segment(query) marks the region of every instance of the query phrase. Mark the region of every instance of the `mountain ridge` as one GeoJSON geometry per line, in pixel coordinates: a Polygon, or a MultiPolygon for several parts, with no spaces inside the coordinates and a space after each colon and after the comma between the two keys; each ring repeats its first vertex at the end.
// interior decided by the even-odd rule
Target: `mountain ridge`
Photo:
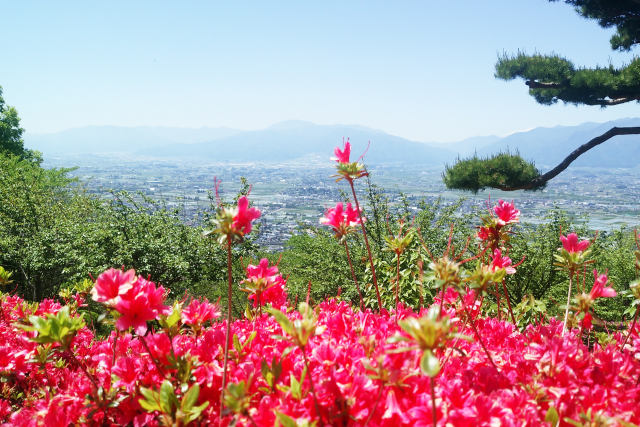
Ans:
{"type": "MultiPolygon", "coordinates": [[[[502,151],[518,152],[525,158],[545,167],[553,167],[576,148],[614,126],[640,126],[640,118],[626,118],[602,123],[592,122],[569,126],[540,127],[503,136],[477,136],[451,143],[424,142],[411,140],[359,125],[322,125],[300,120],[292,120],[276,123],[263,129],[247,131],[223,127],[180,128],[147,126],[130,127],[108,126],[91,126],[76,128],[50,134],[25,134],[25,146],[42,151],[45,155],[56,154],[126,153],[146,157],[192,159],[212,161],[267,161],[271,162],[286,161],[315,155],[330,156],[335,146],[340,146],[347,136],[353,144],[352,159],[367,151],[365,161],[372,164],[404,163],[440,166],[474,154],[485,156],[502,151]]],[[[612,139],[581,156],[574,164],[579,166],[636,167],[640,156],[640,135],[631,135],[612,139]]]]}

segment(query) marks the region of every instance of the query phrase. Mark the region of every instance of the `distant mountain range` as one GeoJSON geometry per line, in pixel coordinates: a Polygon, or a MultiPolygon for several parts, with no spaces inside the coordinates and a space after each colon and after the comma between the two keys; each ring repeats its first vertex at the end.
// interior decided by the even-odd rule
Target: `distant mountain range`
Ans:
{"type": "MultiPolygon", "coordinates": [[[[464,158],[475,152],[481,156],[505,150],[516,151],[542,168],[554,166],[581,144],[615,126],[640,126],[640,118],[630,118],[603,123],[586,123],[575,126],[542,127],[515,133],[505,137],[491,136],[475,137],[452,143],[418,142],[391,135],[381,131],[355,125],[321,125],[300,121],[282,122],[262,130],[244,131],[227,128],[209,128],[131,127],[97,126],[78,128],[50,134],[25,134],[25,145],[49,155],[115,153],[169,159],[245,162],[267,161],[272,162],[287,161],[309,156],[322,158],[331,156],[335,146],[341,145],[343,137],[349,137],[353,145],[352,159],[358,156],[370,145],[364,160],[370,164],[400,163],[435,166],[451,163],[459,156],[464,158]]],[[[580,157],[574,164],[579,166],[632,167],[638,166],[640,157],[640,135],[616,137],[580,157]]]]}

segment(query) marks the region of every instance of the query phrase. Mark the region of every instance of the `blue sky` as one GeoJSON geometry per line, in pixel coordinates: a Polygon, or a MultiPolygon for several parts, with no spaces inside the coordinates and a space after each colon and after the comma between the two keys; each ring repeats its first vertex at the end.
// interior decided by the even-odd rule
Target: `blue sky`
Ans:
{"type": "Polygon", "coordinates": [[[568,5],[541,0],[361,1],[159,1],[59,2],[23,0],[3,3],[0,19],[4,39],[0,80],[6,102],[18,109],[26,132],[41,133],[88,125],[155,125],[184,127],[225,126],[242,129],[260,129],[282,120],[297,119],[323,124],[360,124],[419,141],[452,141],[477,135],[504,134],[540,126],[564,125],[637,116],[637,103],[604,109],[566,105],[540,106],[529,96],[522,81],[506,82],[493,78],[495,60],[502,51],[555,52],[572,59],[577,65],[621,65],[634,54],[613,52],[609,46],[610,32],[578,16],[568,5]]]}

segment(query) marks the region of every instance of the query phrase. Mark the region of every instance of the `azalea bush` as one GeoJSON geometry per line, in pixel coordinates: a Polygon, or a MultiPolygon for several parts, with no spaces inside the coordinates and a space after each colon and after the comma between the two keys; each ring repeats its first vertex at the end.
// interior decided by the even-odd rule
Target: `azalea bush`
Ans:
{"type": "Polygon", "coordinates": [[[336,299],[294,310],[276,299],[270,312],[232,322],[228,383],[224,406],[220,405],[225,328],[218,305],[202,300],[183,301],[169,308],[160,300],[154,300],[159,288],[130,272],[109,271],[99,278],[96,295],[117,296],[110,303],[117,326],[108,338],[97,339],[78,314],[82,299],[66,307],[47,299],[37,305],[9,295],[2,296],[0,326],[0,420],[11,425],[187,425],[195,423],[219,425],[389,425],[432,425],[434,417],[438,425],[568,425],[572,421],[597,425],[640,423],[638,377],[640,370],[640,336],[635,328],[622,352],[623,333],[612,333],[606,343],[586,345],[575,328],[562,337],[562,322],[553,319],[528,326],[522,333],[510,321],[481,317],[478,310],[470,310],[448,290],[441,317],[438,305],[418,312],[400,306],[398,313],[362,311],[336,299]],[[494,362],[494,368],[470,328],[473,322],[494,362]]]}
{"type": "MultiPolygon", "coordinates": [[[[347,180],[355,204],[336,204],[318,221],[329,229],[343,263],[337,279],[352,296],[347,302],[339,294],[314,302],[311,279],[304,295],[291,298],[287,268],[266,258],[244,264],[240,280],[233,258],[262,213],[250,203],[248,191],[229,204],[221,201],[216,180],[217,207],[205,233],[226,257],[226,300],[189,296],[170,298],[171,290],[132,269],[112,268],[59,294],[60,300],[25,301],[12,290],[13,272],[0,267],[0,285],[9,291],[0,294],[0,423],[19,426],[118,425],[322,426],[615,425],[640,425],[640,329],[636,324],[640,309],[640,282],[613,283],[594,257],[598,239],[571,231],[558,234],[549,262],[557,275],[556,287],[563,296],[551,311],[534,295],[515,301],[507,283],[527,262],[526,257],[511,259],[521,214],[514,204],[501,200],[487,207],[475,229],[464,233],[451,224],[439,244],[433,244],[433,218],[402,216],[386,223],[385,241],[368,244],[366,211],[358,202],[355,180],[369,175],[361,161],[351,162],[349,140],[335,150],[338,180],[347,180]],[[625,300],[631,322],[609,325],[597,315],[603,300],[625,300]],[[242,315],[233,304],[234,298],[245,306],[242,315]]],[[[628,260],[636,274],[640,268],[640,236],[634,234],[635,258],[628,260]]]]}

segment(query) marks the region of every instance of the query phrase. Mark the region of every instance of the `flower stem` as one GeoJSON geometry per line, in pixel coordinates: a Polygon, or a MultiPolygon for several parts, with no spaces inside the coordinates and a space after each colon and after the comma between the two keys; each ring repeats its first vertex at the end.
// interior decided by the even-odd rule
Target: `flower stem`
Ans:
{"type": "Polygon", "coordinates": [[[569,311],[571,297],[572,281],[572,275],[570,272],[569,277],[569,286],[567,302],[564,319],[563,325],[562,336],[564,336],[567,328],[568,315],[569,311]]]}
{"type": "Polygon", "coordinates": [[[354,186],[352,180],[348,180],[351,188],[354,200],[356,207],[360,220],[360,224],[363,232],[363,236],[368,254],[372,274],[372,278],[376,293],[379,309],[380,313],[382,309],[382,304],[378,286],[376,274],[371,251],[367,236],[366,230],[359,205],[354,186]]]}
{"type": "Polygon", "coordinates": [[[435,390],[435,382],[434,377],[430,377],[431,396],[432,404],[432,413],[433,427],[437,427],[437,415],[436,411],[435,390]]]}
{"type": "Polygon", "coordinates": [[[400,255],[401,254],[397,253],[396,266],[396,282],[395,291],[396,313],[396,323],[398,318],[399,294],[399,285],[400,275],[399,271],[400,263],[400,255]]]}
{"type": "Polygon", "coordinates": [[[223,368],[222,386],[220,400],[220,420],[222,420],[223,409],[224,407],[224,394],[226,387],[228,364],[229,342],[229,337],[231,328],[232,314],[232,256],[230,235],[227,240],[227,262],[228,284],[228,293],[227,316],[227,321],[225,337],[225,348],[223,368]]]}
{"type": "Polygon", "coordinates": [[[359,297],[360,305],[360,311],[364,311],[363,299],[362,295],[355,273],[346,240],[344,242],[343,241],[346,252],[347,258],[350,268],[352,276],[352,277],[356,286],[359,297]]]}
{"type": "Polygon", "coordinates": [[[517,321],[516,323],[515,317],[513,313],[509,295],[508,292],[505,282],[503,279],[502,283],[504,294],[507,302],[509,314],[510,314],[513,324],[517,326],[517,321]]]}
{"type": "Polygon", "coordinates": [[[624,351],[624,347],[629,339],[630,336],[635,326],[638,316],[640,310],[640,306],[637,306],[635,314],[631,325],[629,329],[626,337],[621,347],[621,351],[623,352],[624,351]]]}

